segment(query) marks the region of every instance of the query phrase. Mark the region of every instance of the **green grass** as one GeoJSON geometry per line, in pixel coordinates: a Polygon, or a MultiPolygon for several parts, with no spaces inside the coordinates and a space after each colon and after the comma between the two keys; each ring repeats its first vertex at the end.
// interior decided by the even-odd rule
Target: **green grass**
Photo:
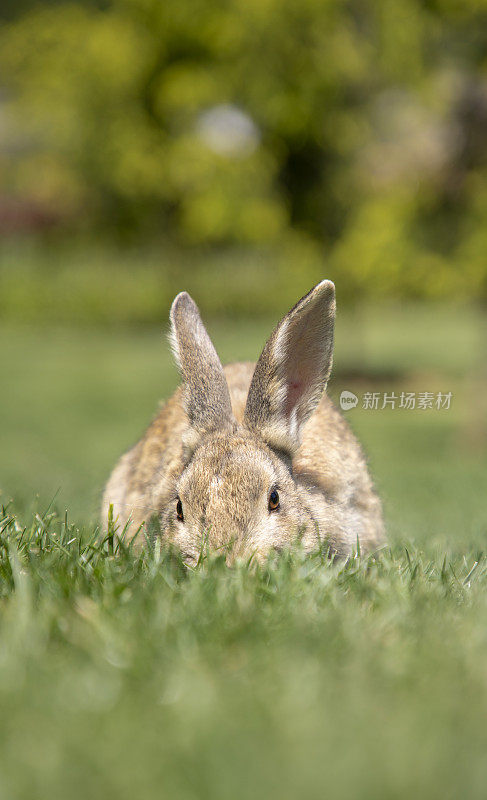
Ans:
{"type": "Polygon", "coordinates": [[[209,798],[371,798],[484,798],[487,776],[485,716],[487,712],[486,561],[472,556],[436,559],[399,547],[368,560],[353,559],[344,565],[326,565],[318,558],[286,557],[254,573],[241,566],[230,570],[218,560],[204,561],[196,571],[186,574],[180,563],[157,551],[138,558],[125,550],[109,555],[105,546],[81,540],[78,530],[45,517],[21,533],[8,515],[1,521],[0,564],[2,607],[0,626],[0,696],[2,707],[0,762],[0,794],[6,798],[209,798]]]}
{"type": "MultiPolygon", "coordinates": [[[[98,539],[95,524],[101,488],[119,453],[139,436],[161,398],[176,385],[177,376],[160,329],[104,330],[3,325],[0,329],[0,485],[2,502],[13,500],[0,516],[0,800],[43,798],[174,798],[178,800],[265,798],[484,798],[487,778],[487,635],[486,486],[484,334],[481,318],[472,311],[421,308],[339,315],[336,372],[329,391],[336,399],[341,389],[454,391],[450,411],[349,411],[347,417],[365,445],[384,504],[391,545],[373,559],[354,558],[345,564],[325,564],[321,559],[287,555],[261,569],[227,568],[217,558],[205,558],[197,570],[187,572],[174,556],[156,550],[137,556],[115,542],[115,552],[98,539]]],[[[272,323],[216,323],[209,326],[223,359],[255,357],[272,323]]]]}

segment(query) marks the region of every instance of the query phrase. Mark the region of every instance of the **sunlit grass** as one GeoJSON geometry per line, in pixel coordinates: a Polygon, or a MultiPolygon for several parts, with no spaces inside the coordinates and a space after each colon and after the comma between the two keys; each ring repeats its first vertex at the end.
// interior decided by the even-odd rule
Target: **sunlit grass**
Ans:
{"type": "Polygon", "coordinates": [[[105,797],[237,798],[356,797],[482,797],[487,777],[485,754],[487,643],[485,636],[487,565],[482,554],[472,550],[460,556],[445,552],[435,558],[406,542],[373,556],[336,563],[288,554],[261,568],[226,567],[222,557],[203,558],[197,569],[187,570],[178,558],[156,548],[137,555],[114,538],[113,550],[92,530],[82,530],[48,512],[25,525],[6,509],[0,523],[0,692],[2,715],[0,760],[3,792],[7,798],[105,797]]]}

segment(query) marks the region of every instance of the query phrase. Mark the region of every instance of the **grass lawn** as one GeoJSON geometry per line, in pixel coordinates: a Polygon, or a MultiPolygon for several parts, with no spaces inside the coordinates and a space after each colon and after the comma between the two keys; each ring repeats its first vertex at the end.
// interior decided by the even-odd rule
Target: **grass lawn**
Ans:
{"type": "MultiPolygon", "coordinates": [[[[450,410],[363,410],[360,405],[346,414],[365,446],[384,503],[391,545],[377,557],[329,566],[317,559],[284,558],[260,571],[230,570],[211,558],[190,574],[159,550],[136,558],[132,553],[98,544],[93,531],[102,485],[119,454],[138,437],[162,398],[176,385],[177,377],[160,330],[103,330],[3,325],[0,329],[1,501],[13,499],[0,521],[0,798],[172,798],[184,800],[243,798],[484,798],[487,781],[487,563],[482,554],[487,533],[484,328],[474,312],[407,308],[341,315],[338,322],[336,372],[329,391],[335,399],[344,387],[362,398],[364,391],[453,391],[450,410]]],[[[209,326],[223,360],[256,357],[273,322],[217,323],[209,326]]]]}

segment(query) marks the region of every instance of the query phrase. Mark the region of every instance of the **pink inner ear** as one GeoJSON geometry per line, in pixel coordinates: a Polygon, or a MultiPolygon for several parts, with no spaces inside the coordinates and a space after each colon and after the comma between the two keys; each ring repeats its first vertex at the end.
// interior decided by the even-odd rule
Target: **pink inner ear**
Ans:
{"type": "Polygon", "coordinates": [[[285,406],[285,410],[286,416],[290,417],[292,412],[298,403],[301,396],[303,392],[303,382],[298,380],[289,380],[287,383],[287,392],[285,406]]]}
{"type": "Polygon", "coordinates": [[[295,316],[285,330],[285,344],[283,349],[281,365],[286,393],[283,411],[288,420],[296,414],[296,419],[299,425],[305,421],[316,405],[315,398],[319,398],[320,391],[325,387],[326,375],[331,356],[332,333],[325,324],[323,303],[328,303],[328,300],[321,302],[319,297],[317,301],[305,307],[301,313],[295,316]]]}

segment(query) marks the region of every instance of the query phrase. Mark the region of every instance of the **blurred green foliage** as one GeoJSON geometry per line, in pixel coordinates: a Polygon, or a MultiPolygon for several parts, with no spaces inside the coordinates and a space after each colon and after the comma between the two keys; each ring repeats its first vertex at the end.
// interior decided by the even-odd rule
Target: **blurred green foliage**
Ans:
{"type": "Polygon", "coordinates": [[[483,0],[428,0],[374,0],[217,0],[109,0],[103,4],[62,2],[10,7],[0,31],[0,66],[4,88],[0,142],[0,197],[39,210],[52,221],[49,238],[102,237],[126,246],[155,244],[185,252],[203,282],[213,254],[238,250],[235,284],[244,279],[247,261],[271,261],[269,272],[296,293],[304,272],[307,283],[325,273],[336,280],[342,297],[383,296],[481,298],[487,297],[487,3],[483,0]]]}

